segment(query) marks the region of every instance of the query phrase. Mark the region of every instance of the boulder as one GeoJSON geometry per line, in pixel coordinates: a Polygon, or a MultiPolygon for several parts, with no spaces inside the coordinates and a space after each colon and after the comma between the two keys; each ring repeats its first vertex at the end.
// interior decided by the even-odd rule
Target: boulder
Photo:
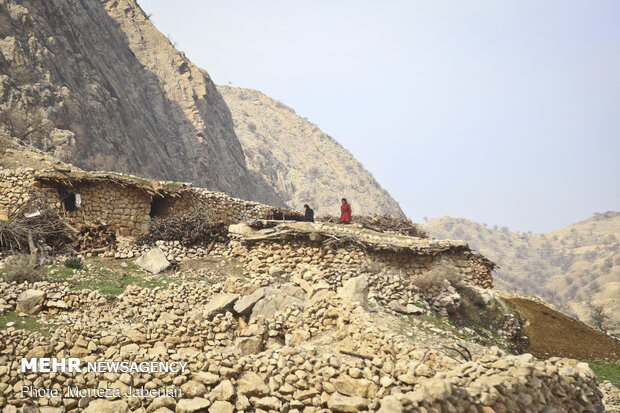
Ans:
{"type": "Polygon", "coordinates": [[[388,307],[394,311],[403,314],[410,314],[417,315],[424,314],[424,309],[413,304],[409,304],[406,306],[401,305],[401,304],[394,300],[388,303],[388,307]]]}
{"type": "Polygon", "coordinates": [[[61,300],[48,300],[45,305],[49,308],[56,308],[63,309],[67,309],[70,307],[69,306],[65,301],[61,300]]]}
{"type": "Polygon", "coordinates": [[[233,308],[235,312],[241,315],[248,315],[256,303],[263,298],[264,298],[268,289],[272,290],[266,287],[259,288],[251,294],[242,297],[235,303],[233,308]]]}
{"type": "Polygon", "coordinates": [[[302,309],[306,302],[301,298],[306,296],[305,292],[300,288],[292,285],[285,284],[279,290],[271,289],[266,290],[265,297],[258,301],[253,307],[250,318],[250,323],[255,322],[258,318],[268,319],[274,316],[276,312],[282,310],[288,306],[295,306],[302,309]]]}
{"type": "Polygon", "coordinates": [[[398,313],[407,314],[407,310],[406,307],[399,303],[395,300],[393,300],[388,303],[388,307],[392,310],[398,313]]]}
{"type": "Polygon", "coordinates": [[[195,321],[202,321],[203,319],[210,320],[218,314],[224,313],[228,311],[232,310],[235,303],[240,297],[238,294],[227,293],[223,293],[214,296],[195,316],[195,321]]]}
{"type": "Polygon", "coordinates": [[[459,307],[461,303],[461,296],[457,293],[453,293],[440,299],[440,303],[441,307],[445,308],[446,311],[451,314],[456,312],[459,307]]]}
{"type": "Polygon", "coordinates": [[[376,388],[374,383],[366,379],[354,379],[345,375],[340,375],[338,378],[331,380],[337,392],[349,396],[357,396],[365,398],[369,397],[371,398],[376,395],[376,388]]]}
{"type": "Polygon", "coordinates": [[[207,391],[205,385],[197,381],[191,380],[184,383],[181,387],[184,396],[192,398],[195,397],[201,397],[205,395],[207,391]]]}
{"type": "Polygon", "coordinates": [[[176,404],[176,400],[169,396],[159,396],[153,400],[147,409],[147,412],[150,413],[156,412],[160,409],[167,409],[171,411],[174,411],[176,404]]]}
{"type": "Polygon", "coordinates": [[[369,288],[367,279],[363,276],[357,276],[359,277],[352,278],[346,281],[343,285],[338,291],[338,295],[343,298],[350,300],[350,301],[359,303],[364,309],[368,309],[368,296],[369,288]]]}
{"type": "Polygon", "coordinates": [[[205,385],[212,385],[219,382],[220,380],[219,376],[215,374],[208,372],[198,372],[193,374],[193,379],[205,385]]]}
{"type": "Polygon", "coordinates": [[[159,247],[155,247],[148,252],[144,254],[136,260],[136,264],[140,266],[143,269],[153,274],[157,274],[166,269],[170,267],[170,263],[167,258],[165,254],[159,247]]]}
{"type": "Polygon", "coordinates": [[[414,304],[409,304],[406,306],[407,314],[417,315],[421,315],[425,313],[424,309],[414,304]]]}
{"type": "Polygon", "coordinates": [[[221,401],[228,401],[232,399],[236,394],[235,389],[233,385],[230,380],[224,380],[217,385],[209,394],[209,398],[221,401]]]}
{"type": "Polygon", "coordinates": [[[37,314],[43,307],[45,299],[45,292],[39,290],[33,289],[28,289],[20,294],[17,299],[16,308],[17,311],[32,315],[37,314]]]}
{"type": "Polygon", "coordinates": [[[278,398],[271,396],[267,396],[269,397],[265,397],[255,400],[254,404],[256,408],[265,410],[270,411],[280,411],[281,406],[281,402],[278,398]]]}
{"type": "Polygon", "coordinates": [[[26,358],[41,358],[48,357],[53,354],[54,350],[54,346],[50,344],[51,345],[40,346],[36,346],[29,351],[26,356],[26,358]]]}
{"type": "Polygon", "coordinates": [[[403,407],[401,403],[396,396],[391,395],[384,397],[381,401],[381,406],[377,413],[401,413],[404,411],[403,407]]]}
{"type": "Polygon", "coordinates": [[[280,267],[275,265],[273,265],[269,268],[268,273],[269,275],[273,277],[275,277],[280,276],[284,274],[284,270],[280,267]]]}

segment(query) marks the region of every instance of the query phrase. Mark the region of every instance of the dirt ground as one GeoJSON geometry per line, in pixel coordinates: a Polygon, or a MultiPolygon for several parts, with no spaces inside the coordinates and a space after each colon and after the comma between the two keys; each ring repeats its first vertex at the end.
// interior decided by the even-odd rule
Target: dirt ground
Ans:
{"type": "Polygon", "coordinates": [[[573,358],[581,360],[602,360],[620,363],[620,342],[608,336],[589,327],[583,323],[567,316],[540,303],[531,300],[520,298],[513,298],[508,301],[516,305],[521,313],[525,316],[529,323],[525,328],[525,334],[530,338],[530,345],[526,351],[540,358],[547,358],[556,356],[573,358]]]}
{"type": "Polygon", "coordinates": [[[14,169],[28,167],[36,169],[53,168],[51,167],[62,168],[68,167],[67,164],[56,160],[45,154],[37,154],[37,153],[21,149],[11,148],[0,148],[0,167],[7,169],[14,169]]]}

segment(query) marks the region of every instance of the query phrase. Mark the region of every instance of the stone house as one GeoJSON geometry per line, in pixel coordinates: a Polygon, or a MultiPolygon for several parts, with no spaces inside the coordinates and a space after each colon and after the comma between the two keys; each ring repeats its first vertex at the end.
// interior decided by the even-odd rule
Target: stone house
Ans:
{"type": "Polygon", "coordinates": [[[201,211],[211,221],[233,223],[256,218],[301,219],[302,214],[294,211],[239,199],[227,195],[223,193],[194,187],[188,183],[167,182],[108,172],[86,172],[78,170],[54,170],[37,172],[29,168],[10,171],[0,171],[0,219],[7,219],[13,209],[25,203],[34,195],[40,198],[46,206],[56,210],[67,219],[69,223],[80,225],[99,222],[111,225],[120,236],[137,236],[147,231],[150,219],[183,213],[201,211]]]}

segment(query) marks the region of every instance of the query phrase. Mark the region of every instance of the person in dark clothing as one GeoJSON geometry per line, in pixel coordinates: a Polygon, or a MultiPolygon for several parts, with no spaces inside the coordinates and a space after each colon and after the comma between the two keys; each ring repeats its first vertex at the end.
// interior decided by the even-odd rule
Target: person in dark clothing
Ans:
{"type": "Polygon", "coordinates": [[[304,205],[305,211],[305,216],[304,221],[309,222],[314,222],[314,212],[307,203],[304,205]]]}
{"type": "Polygon", "coordinates": [[[351,216],[352,212],[350,204],[347,202],[346,198],[342,198],[341,212],[340,223],[347,224],[351,223],[351,216]]]}

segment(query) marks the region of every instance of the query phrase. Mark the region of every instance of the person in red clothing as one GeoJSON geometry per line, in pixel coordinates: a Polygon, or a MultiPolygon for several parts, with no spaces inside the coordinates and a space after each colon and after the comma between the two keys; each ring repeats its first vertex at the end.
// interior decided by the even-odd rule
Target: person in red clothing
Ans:
{"type": "Polygon", "coordinates": [[[352,212],[350,204],[347,202],[346,198],[342,198],[340,223],[349,224],[351,221],[351,216],[352,212]]]}

